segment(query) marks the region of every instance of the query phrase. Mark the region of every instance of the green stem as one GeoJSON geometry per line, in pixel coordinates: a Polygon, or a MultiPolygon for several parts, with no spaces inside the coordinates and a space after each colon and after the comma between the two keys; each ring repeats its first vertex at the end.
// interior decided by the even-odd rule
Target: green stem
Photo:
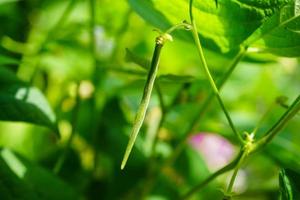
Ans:
{"type": "MultiPolygon", "coordinates": [[[[195,129],[196,125],[200,120],[203,115],[208,108],[211,103],[214,96],[214,93],[211,91],[206,99],[202,105],[199,109],[197,109],[195,116],[190,124],[188,128],[185,132],[184,137],[176,147],[175,149],[169,157],[159,169],[160,173],[156,173],[155,176],[158,176],[164,168],[173,164],[184,148],[189,135],[191,134],[193,129],[195,129]]],[[[227,70],[221,78],[217,82],[218,86],[221,90],[224,85],[233,72],[237,65],[244,56],[246,52],[246,48],[243,48],[235,57],[231,63],[227,70]]],[[[204,184],[200,182],[199,186],[200,188],[206,184],[215,178],[215,174],[211,175],[213,176],[208,177],[208,178],[204,184]]]]}
{"type": "MultiPolygon", "coordinates": [[[[242,48],[239,52],[235,57],[230,65],[230,66],[223,76],[217,82],[217,87],[221,90],[228,79],[231,75],[234,70],[238,64],[244,56],[246,52],[246,49],[242,48]]],[[[209,107],[209,106],[212,102],[215,95],[214,91],[211,90],[206,99],[195,116],[196,116],[190,125],[190,126],[186,134],[191,134],[195,128],[196,128],[197,124],[205,112],[209,107]]]]}
{"type": "Polygon", "coordinates": [[[242,158],[243,153],[241,151],[234,160],[225,166],[209,176],[200,183],[193,188],[185,194],[179,199],[181,199],[185,200],[190,198],[197,192],[207,185],[209,183],[219,176],[235,168],[238,164],[242,158]]]}
{"type": "MultiPolygon", "coordinates": [[[[204,114],[211,104],[214,97],[214,93],[215,92],[211,91],[210,92],[202,105],[197,110],[195,116],[192,120],[184,135],[184,139],[181,140],[171,155],[167,160],[164,166],[168,166],[172,165],[183,150],[185,146],[186,142],[188,138],[193,132],[196,128],[198,123],[204,114]]],[[[230,65],[228,69],[222,77],[217,82],[218,86],[221,90],[224,85],[240,61],[244,56],[246,52],[246,49],[242,49],[235,57],[230,65]]]]}
{"type": "Polygon", "coordinates": [[[261,149],[266,145],[278,134],[280,130],[282,130],[289,120],[293,117],[299,112],[300,108],[300,94],[294,101],[290,107],[289,108],[278,121],[266,134],[262,139],[258,140],[258,141],[247,148],[242,150],[239,154],[234,161],[224,167],[213,174],[211,175],[199,184],[196,186],[186,194],[184,195],[182,199],[187,199],[189,198],[201,189],[211,181],[220,175],[230,170],[235,168],[236,169],[234,174],[230,182],[227,192],[230,192],[233,186],[234,180],[238,170],[245,157],[254,153],[261,149]]]}
{"type": "Polygon", "coordinates": [[[253,133],[255,136],[258,130],[266,119],[267,117],[271,112],[274,108],[275,104],[276,103],[274,103],[270,105],[268,109],[267,107],[267,109],[261,118],[258,122],[256,126],[252,132],[250,133],[253,133]]]}
{"type": "Polygon", "coordinates": [[[226,192],[227,195],[231,195],[232,190],[234,183],[236,179],[237,174],[241,166],[241,165],[246,157],[247,157],[248,153],[248,152],[244,150],[243,152],[242,150],[242,155],[237,163],[237,165],[236,165],[232,176],[226,192]]]}
{"type": "Polygon", "coordinates": [[[72,130],[65,147],[63,152],[56,163],[53,170],[54,173],[57,174],[59,173],[67,157],[71,147],[72,142],[76,132],[78,115],[79,113],[80,105],[81,103],[79,93],[79,84],[77,84],[75,102],[75,106],[72,112],[72,117],[71,122],[72,130]]]}
{"type": "Polygon", "coordinates": [[[136,138],[143,123],[145,117],[146,111],[150,101],[151,95],[155,80],[158,69],[159,62],[161,50],[163,46],[163,42],[158,41],[162,38],[158,37],[156,41],[155,49],[153,55],[151,65],[146,82],[141,102],[138,109],[135,119],[133,127],[125,153],[122,161],[121,168],[123,170],[129,157],[131,151],[135,142],[136,138]]]}
{"type": "Polygon", "coordinates": [[[191,30],[192,29],[191,25],[184,21],[184,22],[177,24],[168,29],[168,30],[164,33],[169,34],[176,30],[181,29],[191,30]]]}
{"type": "Polygon", "coordinates": [[[300,108],[300,95],[299,94],[292,104],[279,120],[277,121],[265,135],[265,136],[256,142],[252,151],[253,152],[255,152],[259,150],[266,145],[271,142],[272,139],[284,128],[288,121],[292,118],[299,112],[300,108]]]}
{"type": "Polygon", "coordinates": [[[198,36],[198,33],[195,21],[193,17],[192,8],[193,0],[190,0],[190,8],[189,6],[190,12],[190,18],[192,25],[192,34],[195,41],[198,53],[200,57],[201,63],[204,70],[206,76],[209,81],[215,95],[223,111],[232,130],[242,145],[244,142],[244,141],[242,137],[238,132],[235,127],[233,122],[221,98],[217,87],[211,74],[205,59],[203,51],[200,40],[198,36]]]}

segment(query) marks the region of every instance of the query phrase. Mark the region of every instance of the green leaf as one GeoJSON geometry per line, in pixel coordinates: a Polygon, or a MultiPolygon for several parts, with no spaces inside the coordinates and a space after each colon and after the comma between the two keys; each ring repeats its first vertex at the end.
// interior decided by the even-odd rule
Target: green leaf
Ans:
{"type": "Polygon", "coordinates": [[[287,169],[282,169],[279,174],[279,180],[280,200],[296,200],[300,198],[300,174],[293,170],[289,168],[285,168],[287,169]]]}
{"type": "Polygon", "coordinates": [[[79,198],[72,188],[62,181],[46,170],[32,163],[18,155],[16,155],[8,149],[1,149],[0,154],[0,199],[13,200],[21,199],[36,200],[54,200],[52,199],[61,200],[75,200],[79,198]]]}
{"type": "Polygon", "coordinates": [[[284,168],[292,168],[298,172],[299,174],[300,172],[300,159],[299,161],[298,156],[300,149],[300,147],[294,142],[284,138],[285,137],[279,136],[278,136],[268,145],[264,151],[267,155],[281,167],[284,168]]]}
{"type": "Polygon", "coordinates": [[[0,66],[0,120],[7,121],[20,121],[27,122],[48,127],[58,133],[56,123],[56,118],[54,113],[42,93],[36,88],[32,87],[28,84],[23,82],[16,77],[12,72],[0,66]]]}
{"type": "MultiPolygon", "coordinates": [[[[233,49],[238,49],[241,44],[257,29],[261,26],[268,17],[271,16],[284,5],[293,0],[280,0],[276,1],[270,0],[263,1],[259,0],[238,0],[228,0],[218,2],[218,8],[216,8],[215,2],[211,0],[194,0],[194,15],[199,33],[202,36],[203,44],[207,48],[220,50],[222,52],[227,52],[233,49]]],[[[158,28],[165,30],[173,25],[189,19],[189,0],[179,0],[175,1],[163,0],[158,1],[129,0],[129,3],[133,9],[147,21],[158,28]]],[[[191,35],[188,33],[180,33],[185,34],[191,35]]]]}
{"type": "Polygon", "coordinates": [[[125,60],[128,62],[132,62],[136,64],[142,68],[146,70],[150,70],[149,69],[151,65],[151,61],[144,58],[135,54],[132,52],[127,48],[126,49],[125,60]]]}
{"type": "Polygon", "coordinates": [[[280,200],[293,200],[293,194],[290,181],[288,177],[287,177],[284,169],[282,169],[279,174],[279,179],[280,195],[280,200]]]}
{"type": "Polygon", "coordinates": [[[0,65],[16,64],[17,64],[21,63],[16,59],[8,56],[2,55],[0,55],[0,65]]]}
{"type": "MultiPolygon", "coordinates": [[[[211,173],[202,157],[201,156],[197,151],[189,146],[186,147],[186,148],[181,154],[176,162],[174,163],[176,170],[180,176],[185,178],[184,185],[179,186],[179,191],[181,191],[181,193],[185,193],[191,189],[189,188],[191,188],[198,184],[208,177],[211,173]]],[[[208,185],[195,195],[195,199],[221,199],[222,195],[223,194],[219,191],[215,189],[219,187],[213,182],[211,182],[211,185],[208,185]]]]}
{"type": "Polygon", "coordinates": [[[195,81],[195,77],[188,75],[181,75],[167,74],[165,75],[160,75],[157,79],[158,82],[162,82],[162,83],[166,82],[177,83],[189,83],[195,81]]]}
{"type": "Polygon", "coordinates": [[[278,11],[271,17],[260,27],[244,42],[246,46],[252,45],[251,46],[259,49],[265,51],[282,56],[291,57],[296,57],[300,56],[300,34],[299,36],[300,25],[299,0],[288,4],[278,11]]]}
{"type": "MultiPolygon", "coordinates": [[[[170,74],[166,74],[164,75],[160,75],[157,79],[158,82],[184,83],[186,83],[193,82],[195,79],[195,77],[188,75],[178,75],[170,74]]],[[[150,60],[147,59],[137,55],[132,52],[128,49],[126,49],[126,51],[125,60],[128,62],[132,62],[136,64],[146,70],[149,70],[151,64],[150,60]]]]}

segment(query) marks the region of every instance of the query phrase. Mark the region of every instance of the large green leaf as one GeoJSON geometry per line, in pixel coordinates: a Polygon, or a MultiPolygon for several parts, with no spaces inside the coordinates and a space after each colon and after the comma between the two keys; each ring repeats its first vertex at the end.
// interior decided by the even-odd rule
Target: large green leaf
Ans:
{"type": "Polygon", "coordinates": [[[282,169],[279,174],[279,178],[280,200],[295,200],[300,198],[300,174],[291,169],[282,169]]]}
{"type": "Polygon", "coordinates": [[[298,31],[300,30],[300,17],[299,4],[299,0],[295,0],[295,1],[288,4],[281,9],[276,12],[272,17],[268,18],[264,24],[260,27],[245,41],[245,45],[250,45],[259,49],[273,53],[282,56],[292,57],[296,57],[300,55],[300,35],[298,31]]]}
{"type": "Polygon", "coordinates": [[[57,132],[57,129],[55,115],[42,93],[36,88],[32,87],[28,84],[23,82],[16,77],[12,72],[0,66],[0,120],[9,121],[20,121],[32,123],[39,125],[46,126],[57,132]]]}
{"type": "Polygon", "coordinates": [[[72,188],[62,181],[46,170],[42,168],[15,154],[7,149],[1,149],[0,154],[0,199],[11,200],[54,200],[75,200],[79,198],[72,188]]]}
{"type": "MultiPolygon", "coordinates": [[[[226,0],[218,2],[218,7],[217,9],[214,0],[196,0],[194,3],[194,14],[200,35],[202,36],[203,41],[203,45],[209,48],[218,49],[224,52],[239,48],[240,45],[256,30],[260,27],[269,16],[271,16],[284,5],[289,2],[294,1],[292,0],[226,0]]],[[[131,7],[148,22],[157,27],[164,30],[172,25],[189,19],[188,8],[189,4],[189,0],[179,0],[175,1],[163,0],[129,0],[131,7]]]]}

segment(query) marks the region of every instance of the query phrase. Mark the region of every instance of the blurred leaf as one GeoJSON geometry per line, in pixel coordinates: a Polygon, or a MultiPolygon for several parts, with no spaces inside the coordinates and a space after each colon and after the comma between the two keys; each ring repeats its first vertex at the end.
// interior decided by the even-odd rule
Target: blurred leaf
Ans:
{"type": "Polygon", "coordinates": [[[300,198],[300,174],[290,169],[281,169],[280,173],[279,174],[279,178],[280,200],[295,200],[300,198]]]}
{"type": "MultiPolygon", "coordinates": [[[[0,181],[0,190],[5,191],[5,193],[0,192],[0,196],[3,195],[2,197],[11,197],[12,200],[21,199],[26,199],[53,200],[53,199],[60,200],[72,200],[79,199],[78,194],[75,193],[72,188],[44,169],[31,163],[27,160],[15,154],[7,149],[2,149],[0,152],[0,173],[2,185],[0,181]]],[[[6,198],[0,198],[3,199],[8,199],[6,198]]]]}
{"type": "MultiPolygon", "coordinates": [[[[160,82],[165,83],[163,82],[180,83],[187,83],[192,82],[196,79],[192,76],[186,75],[182,75],[166,74],[165,75],[161,75],[157,77],[157,81],[160,82]]],[[[126,53],[125,58],[126,61],[135,63],[136,64],[146,70],[149,70],[151,63],[151,61],[144,58],[135,54],[128,49],[126,49],[126,53]]]]}
{"type": "Polygon", "coordinates": [[[270,157],[283,168],[291,168],[300,173],[300,160],[298,159],[298,155],[300,151],[300,147],[295,143],[281,136],[279,136],[275,138],[274,139],[270,145],[266,147],[265,152],[270,157]]]}
{"type": "Polygon", "coordinates": [[[249,37],[245,43],[245,45],[250,45],[257,48],[282,56],[291,57],[296,57],[300,56],[300,34],[294,31],[299,31],[300,25],[299,27],[300,21],[300,14],[298,10],[299,5],[299,1],[289,1],[291,2],[276,12],[272,17],[268,18],[264,24],[260,27],[249,37]]]}
{"type": "Polygon", "coordinates": [[[23,180],[19,179],[17,175],[13,172],[1,157],[0,160],[0,199],[11,200],[21,199],[26,200],[37,200],[39,199],[37,195],[33,190],[33,189],[28,186],[23,180]]]}
{"type": "Polygon", "coordinates": [[[188,103],[183,104],[179,104],[175,105],[174,106],[170,111],[166,117],[164,126],[168,128],[172,133],[172,136],[176,138],[180,138],[185,134],[187,134],[185,132],[188,128],[189,124],[186,122],[188,122],[192,121],[195,116],[195,107],[199,104],[195,103],[188,103]]]}
{"type": "MultiPolygon", "coordinates": [[[[120,99],[117,97],[113,97],[107,101],[101,114],[102,118],[101,122],[99,122],[99,130],[101,130],[101,134],[98,135],[99,139],[99,148],[106,153],[110,155],[111,159],[115,162],[116,165],[119,165],[123,155],[128,139],[128,134],[127,129],[130,128],[130,124],[127,121],[120,106],[120,99]]],[[[142,150],[139,145],[136,145],[133,150],[134,156],[131,157],[131,162],[128,163],[128,168],[133,167],[139,166],[145,162],[145,157],[143,154],[142,150]]]]}
{"type": "Polygon", "coordinates": [[[3,4],[7,3],[11,3],[19,1],[20,0],[0,0],[0,5],[3,4]]]}
{"type": "MultiPolygon", "coordinates": [[[[217,49],[223,52],[227,52],[232,49],[236,49],[258,28],[263,24],[264,20],[285,4],[287,0],[271,1],[267,1],[255,0],[251,1],[243,0],[238,1],[230,0],[218,2],[218,8],[216,8],[215,2],[211,0],[196,0],[194,3],[194,14],[200,34],[203,40],[203,45],[211,49],[217,49]]],[[[147,21],[153,25],[163,30],[165,30],[173,25],[189,19],[189,1],[187,0],[170,1],[166,0],[154,1],[128,0],[132,8],[147,21]]]]}
{"type": "Polygon", "coordinates": [[[151,61],[137,55],[132,52],[127,48],[126,47],[126,51],[125,60],[128,62],[132,62],[136,64],[146,70],[150,69],[151,61]]]}
{"type": "MultiPolygon", "coordinates": [[[[199,153],[189,146],[186,148],[179,157],[175,164],[175,167],[179,174],[183,177],[182,184],[181,186],[176,186],[181,188],[181,193],[185,193],[209,176],[210,172],[211,173],[207,166],[207,165],[199,153]]],[[[217,186],[213,183],[215,182],[211,182],[211,187],[208,184],[202,191],[195,194],[196,199],[207,199],[209,196],[209,199],[221,199],[222,193],[217,191],[216,188],[217,186]]]]}
{"type": "Polygon", "coordinates": [[[158,81],[162,83],[166,82],[177,83],[189,83],[194,81],[195,79],[195,77],[187,75],[181,75],[183,76],[179,75],[168,74],[164,75],[160,75],[157,79],[157,81],[158,81]]]}
{"type": "Polygon", "coordinates": [[[127,121],[120,106],[120,99],[117,97],[113,97],[107,101],[101,114],[101,120],[99,123],[99,132],[97,136],[98,145],[100,152],[108,156],[110,164],[106,167],[110,167],[105,171],[112,172],[112,174],[108,174],[105,176],[113,176],[107,189],[105,192],[106,199],[120,199],[134,188],[135,188],[141,179],[145,178],[147,169],[146,161],[146,158],[142,151],[141,138],[137,138],[137,144],[133,149],[133,155],[128,163],[128,165],[124,171],[120,171],[120,165],[127,143],[130,129],[130,125],[127,121]]]}
{"type": "Polygon", "coordinates": [[[0,66],[0,120],[7,121],[22,121],[32,123],[39,125],[46,126],[58,133],[56,124],[55,115],[42,93],[36,88],[32,87],[28,84],[23,82],[16,77],[12,72],[0,66]]]}
{"type": "Polygon", "coordinates": [[[0,55],[0,65],[15,64],[19,64],[20,62],[16,59],[8,56],[2,55],[0,55]]]}

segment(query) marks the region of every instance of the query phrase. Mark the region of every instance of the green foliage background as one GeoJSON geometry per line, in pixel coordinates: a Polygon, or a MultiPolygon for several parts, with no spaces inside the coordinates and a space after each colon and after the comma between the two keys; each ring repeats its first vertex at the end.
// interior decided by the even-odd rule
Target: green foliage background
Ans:
{"type": "MultiPolygon", "coordinates": [[[[145,121],[125,169],[121,171],[120,166],[143,89],[158,32],[152,29],[166,30],[173,25],[189,19],[189,2],[185,0],[131,0],[125,1],[91,0],[0,0],[0,199],[40,199],[44,200],[69,199],[147,199],[152,200],[177,199],[214,172],[199,153],[187,144],[173,163],[164,165],[187,134],[209,132],[221,135],[234,145],[237,154],[239,146],[217,101],[213,98],[206,112],[200,116],[199,110],[211,92],[210,85],[203,72],[191,33],[185,30],[174,31],[173,42],[167,43],[162,51],[157,80],[152,96],[145,121]],[[197,123],[189,130],[195,118],[197,123]],[[164,120],[161,124],[162,111],[164,120]]],[[[300,92],[300,34],[300,2],[295,0],[218,0],[218,7],[213,0],[194,0],[194,15],[207,62],[215,81],[221,78],[241,49],[249,48],[222,89],[221,96],[238,130],[249,133],[255,129],[261,118],[266,115],[257,132],[256,138],[262,137],[280,118],[300,92]],[[287,101],[278,103],[278,96],[287,101]]],[[[247,159],[242,165],[245,181],[241,190],[232,199],[257,199],[265,200],[299,198],[300,148],[300,117],[298,112],[266,148],[247,159]]],[[[201,190],[196,192],[191,199],[221,199],[232,173],[228,172],[217,178],[201,190]]]]}

